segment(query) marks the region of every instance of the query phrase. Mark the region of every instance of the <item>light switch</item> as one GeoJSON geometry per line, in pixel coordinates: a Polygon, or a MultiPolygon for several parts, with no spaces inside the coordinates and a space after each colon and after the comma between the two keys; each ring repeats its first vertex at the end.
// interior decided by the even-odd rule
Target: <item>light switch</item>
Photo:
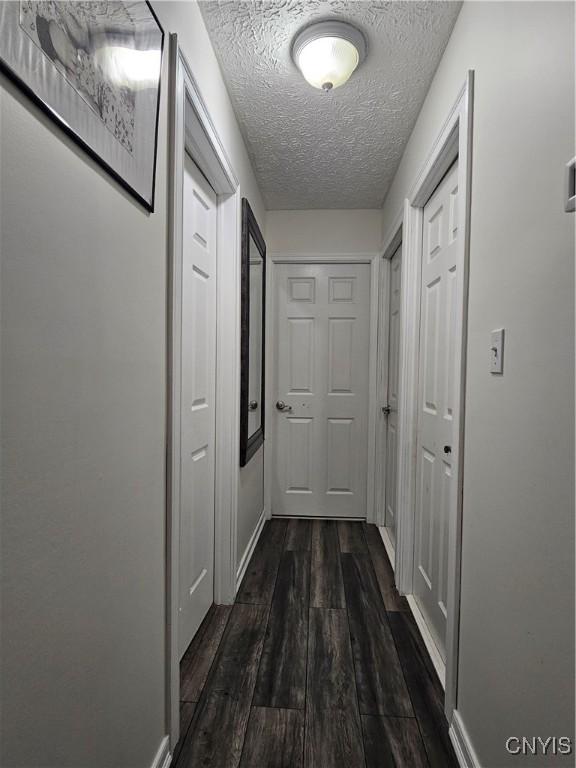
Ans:
{"type": "Polygon", "coordinates": [[[504,329],[493,330],[491,334],[491,347],[490,351],[491,355],[491,365],[490,370],[492,374],[502,374],[503,372],[504,333],[504,329]]]}
{"type": "Polygon", "coordinates": [[[576,209],[576,157],[566,164],[565,179],[565,185],[566,189],[565,194],[566,197],[565,202],[565,212],[574,212],[576,209]]]}

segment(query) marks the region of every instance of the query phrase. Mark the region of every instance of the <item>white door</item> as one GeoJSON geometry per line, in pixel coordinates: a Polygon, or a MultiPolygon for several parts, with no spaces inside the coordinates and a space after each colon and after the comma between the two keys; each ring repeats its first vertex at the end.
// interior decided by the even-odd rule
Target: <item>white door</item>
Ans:
{"type": "Polygon", "coordinates": [[[402,254],[402,246],[399,246],[391,259],[390,268],[388,363],[388,409],[386,435],[385,508],[385,524],[394,548],[396,544],[396,531],[397,519],[396,515],[398,431],[398,404],[400,325],[402,254]]]}
{"type": "Polygon", "coordinates": [[[458,167],[456,162],[446,175],[424,208],[422,262],[418,406],[416,510],[415,551],[413,589],[416,600],[444,661],[447,620],[448,531],[452,482],[456,482],[457,470],[452,460],[452,448],[456,435],[454,431],[454,394],[456,382],[455,355],[456,343],[456,276],[462,265],[458,263],[458,167]]]}
{"type": "Polygon", "coordinates": [[[214,489],[215,455],[215,377],[216,355],[216,195],[188,155],[186,155],[183,196],[183,236],[181,416],[180,521],[180,541],[179,652],[183,655],[213,601],[214,569],[214,489]]]}
{"type": "Polygon", "coordinates": [[[279,515],[366,518],[368,385],[370,290],[370,266],[366,264],[284,264],[277,267],[277,322],[276,329],[277,401],[285,404],[286,410],[276,410],[276,460],[273,497],[273,513],[279,515]]]}

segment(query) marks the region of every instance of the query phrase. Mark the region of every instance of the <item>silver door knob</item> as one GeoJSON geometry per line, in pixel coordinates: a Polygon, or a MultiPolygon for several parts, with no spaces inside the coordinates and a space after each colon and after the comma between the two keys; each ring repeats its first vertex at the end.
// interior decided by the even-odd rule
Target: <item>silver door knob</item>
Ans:
{"type": "Polygon", "coordinates": [[[249,410],[252,411],[256,410],[258,407],[258,402],[255,400],[251,400],[249,403],[249,410]]]}
{"type": "Polygon", "coordinates": [[[281,411],[282,412],[288,412],[292,411],[292,406],[285,404],[284,401],[279,400],[278,402],[277,400],[276,406],[277,410],[281,411]]]}

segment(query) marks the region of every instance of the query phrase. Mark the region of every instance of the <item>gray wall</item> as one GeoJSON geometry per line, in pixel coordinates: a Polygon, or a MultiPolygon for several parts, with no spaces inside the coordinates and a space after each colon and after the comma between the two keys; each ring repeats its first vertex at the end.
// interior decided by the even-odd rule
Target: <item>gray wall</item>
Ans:
{"type": "Polygon", "coordinates": [[[464,5],[383,209],[384,235],[388,230],[470,68],[476,71],[473,163],[463,531],[461,634],[458,709],[483,766],[574,764],[574,758],[519,758],[506,755],[504,744],[507,736],[558,736],[574,734],[573,671],[574,641],[574,216],[563,212],[563,166],[574,154],[574,7],[570,3],[471,2],[464,5]],[[505,370],[503,378],[489,375],[490,330],[506,327],[505,370]]]}
{"type": "Polygon", "coordinates": [[[381,246],[382,212],[378,209],[315,209],[313,210],[290,210],[269,211],[267,215],[267,228],[266,232],[268,249],[274,253],[309,255],[307,254],[338,254],[377,253],[381,246]]]}
{"type": "MultiPolygon", "coordinates": [[[[160,121],[157,172],[157,212],[149,216],[55,128],[6,80],[0,77],[0,203],[2,415],[2,659],[0,764],[5,768],[148,768],[166,731],[164,711],[165,442],[167,77],[166,55],[160,121]]],[[[155,4],[166,33],[176,30],[242,185],[264,230],[264,208],[221,76],[195,2],[155,4]]],[[[246,528],[242,515],[257,516],[261,500],[251,487],[239,490],[242,531],[246,528]]]]}
{"type": "Polygon", "coordinates": [[[248,552],[249,545],[265,505],[264,496],[264,445],[240,471],[239,484],[239,493],[237,527],[237,567],[239,568],[248,552]]]}
{"type": "MultiPolygon", "coordinates": [[[[164,173],[158,179],[159,212],[149,218],[45,121],[12,87],[1,81],[1,169],[2,549],[2,766],[41,766],[149,766],[163,734],[164,641],[163,632],[164,592],[165,246],[164,173]]],[[[163,120],[158,168],[165,166],[163,120]]]]}

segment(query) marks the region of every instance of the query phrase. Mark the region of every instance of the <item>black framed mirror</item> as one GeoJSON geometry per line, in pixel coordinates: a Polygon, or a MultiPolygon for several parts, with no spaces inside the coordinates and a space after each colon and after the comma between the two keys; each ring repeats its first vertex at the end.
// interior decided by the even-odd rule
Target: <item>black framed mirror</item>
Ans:
{"type": "Polygon", "coordinates": [[[242,203],[241,276],[241,380],[240,423],[240,466],[245,466],[264,441],[265,365],[265,297],[266,269],[266,245],[260,229],[247,199],[243,198],[242,203]]]}

